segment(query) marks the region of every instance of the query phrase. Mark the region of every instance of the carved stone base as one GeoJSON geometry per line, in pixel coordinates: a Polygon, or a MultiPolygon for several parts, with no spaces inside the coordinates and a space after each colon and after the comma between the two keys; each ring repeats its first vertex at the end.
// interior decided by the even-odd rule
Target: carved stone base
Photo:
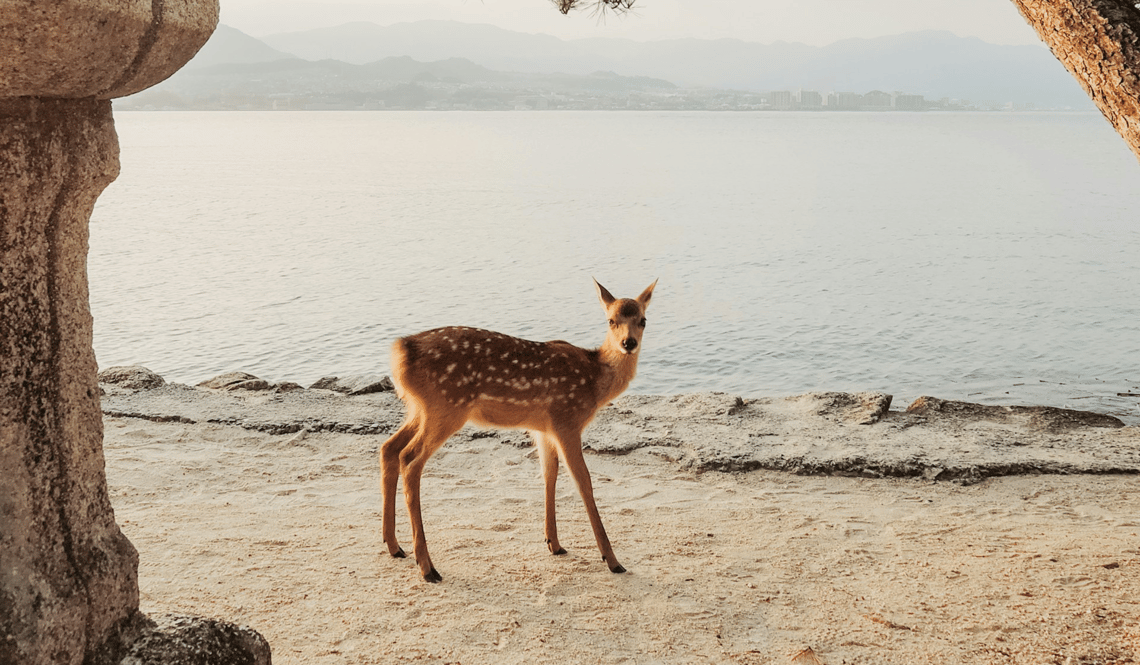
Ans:
{"type": "Polygon", "coordinates": [[[0,548],[0,663],[81,663],[89,649],[102,643],[138,607],[137,552],[117,526],[107,492],[102,449],[102,430],[86,272],[88,221],[96,198],[118,174],[118,147],[108,100],[0,99],[0,548]]]}

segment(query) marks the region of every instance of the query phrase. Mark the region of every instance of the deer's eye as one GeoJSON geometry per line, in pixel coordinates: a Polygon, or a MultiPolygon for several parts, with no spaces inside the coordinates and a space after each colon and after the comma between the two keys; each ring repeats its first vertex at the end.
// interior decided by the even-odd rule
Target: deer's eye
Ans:
{"type": "Polygon", "coordinates": [[[609,319],[608,322],[610,327],[615,327],[616,325],[616,323],[614,319],[609,319]]]}
{"type": "Polygon", "coordinates": [[[639,322],[639,326],[643,328],[645,327],[647,323],[647,319],[643,317],[639,322]]]}

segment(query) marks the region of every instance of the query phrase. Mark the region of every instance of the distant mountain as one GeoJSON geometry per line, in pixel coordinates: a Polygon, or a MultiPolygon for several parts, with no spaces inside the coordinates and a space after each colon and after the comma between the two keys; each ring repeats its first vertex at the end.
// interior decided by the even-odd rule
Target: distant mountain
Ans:
{"type": "Polygon", "coordinates": [[[609,72],[595,72],[588,75],[546,74],[532,74],[493,71],[462,58],[453,58],[432,62],[421,62],[405,56],[385,58],[375,62],[359,65],[329,59],[314,61],[293,58],[267,62],[233,63],[191,68],[181,71],[159,86],[186,95],[200,95],[226,90],[241,90],[253,93],[276,93],[290,91],[294,94],[337,93],[375,89],[393,83],[489,84],[518,89],[537,87],[547,90],[588,90],[609,91],[632,90],[668,90],[677,87],[670,82],[649,77],[625,77],[609,72]]]}
{"type": "Polygon", "coordinates": [[[175,87],[191,94],[195,94],[222,87],[238,88],[253,91],[260,87],[280,88],[280,82],[304,89],[306,83],[320,82],[319,90],[351,88],[360,82],[396,83],[405,82],[493,83],[510,79],[510,75],[493,71],[461,58],[425,63],[405,57],[392,57],[362,65],[353,64],[331,59],[313,61],[294,58],[265,62],[230,63],[190,69],[186,74],[180,73],[171,79],[175,87]]]}
{"type": "Polygon", "coordinates": [[[287,59],[296,59],[297,56],[277,50],[257,39],[227,25],[218,25],[216,30],[195,56],[186,66],[192,69],[232,63],[254,63],[269,62],[287,59]]]}
{"type": "Polygon", "coordinates": [[[583,75],[600,70],[668,80],[685,87],[707,87],[759,91],[803,88],[816,90],[865,92],[873,89],[976,100],[1031,101],[1039,104],[1092,108],[1088,98],[1059,62],[1044,47],[991,45],[975,38],[960,38],[948,32],[926,31],[878,38],[844,40],[824,47],[782,42],[763,44],[728,39],[716,40],[681,39],[646,42],[604,38],[564,41],[551,36],[517,33],[492,26],[443,21],[424,21],[383,26],[359,23],[265,37],[266,45],[311,60],[330,58],[360,65],[393,56],[407,56],[427,62],[462,57],[493,70],[538,73],[560,72],[583,75]]]}
{"type": "MultiPolygon", "coordinates": [[[[436,61],[456,57],[466,58],[491,69],[532,73],[563,72],[573,74],[587,74],[594,71],[614,69],[609,58],[594,55],[572,42],[564,41],[548,35],[519,33],[489,25],[430,20],[382,26],[365,22],[354,22],[335,27],[268,36],[263,39],[266,44],[309,60],[334,59],[356,64],[363,64],[394,56],[408,56],[421,61],[436,61]]],[[[637,76],[644,73],[623,71],[637,76]]]]}
{"type": "Polygon", "coordinates": [[[641,76],[627,77],[610,72],[594,72],[587,75],[522,73],[494,71],[460,57],[422,63],[408,56],[388,57],[362,65],[331,59],[305,60],[274,50],[258,49],[250,37],[230,28],[216,33],[216,41],[201,51],[193,63],[153,88],[119,101],[118,108],[197,109],[310,109],[315,110],[403,108],[451,108],[505,110],[520,108],[630,108],[630,94],[643,94],[657,99],[677,89],[668,81],[641,76]],[[236,61],[210,65],[221,54],[229,54],[236,61]]]}

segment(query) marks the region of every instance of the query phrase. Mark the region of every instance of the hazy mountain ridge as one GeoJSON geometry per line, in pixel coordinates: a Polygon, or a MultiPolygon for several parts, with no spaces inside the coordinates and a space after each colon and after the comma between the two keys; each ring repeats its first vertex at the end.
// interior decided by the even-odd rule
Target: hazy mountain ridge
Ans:
{"type": "Polygon", "coordinates": [[[548,35],[519,33],[484,24],[469,24],[450,21],[420,21],[383,26],[372,23],[357,22],[329,28],[267,36],[262,41],[268,45],[310,60],[332,58],[356,64],[362,64],[394,56],[408,56],[421,61],[436,61],[456,57],[466,58],[491,69],[532,73],[547,73],[558,72],[581,74],[613,68],[608,59],[594,56],[576,45],[548,35]]]}
{"type": "Polygon", "coordinates": [[[257,39],[227,25],[219,24],[215,31],[191,61],[187,63],[186,68],[193,69],[233,63],[249,63],[270,62],[286,59],[294,59],[298,56],[277,50],[257,39]]]}
{"type": "Polygon", "coordinates": [[[423,63],[407,55],[386,57],[360,65],[331,58],[310,60],[277,50],[237,30],[222,25],[186,68],[156,87],[120,101],[119,108],[200,109],[330,109],[433,108],[509,109],[524,106],[548,108],[550,99],[558,99],[557,108],[610,108],[623,103],[627,95],[641,91],[656,94],[676,88],[670,81],[643,76],[624,77],[604,70],[585,74],[506,72],[493,70],[458,56],[423,63]],[[569,96],[592,101],[579,103],[569,100],[569,96]]]}
{"type": "Polygon", "coordinates": [[[684,39],[649,42],[605,38],[565,41],[549,36],[516,33],[492,26],[440,21],[425,21],[384,27],[365,22],[271,37],[274,47],[228,26],[220,26],[196,57],[181,71],[149,93],[130,98],[123,106],[170,108],[283,108],[343,106],[354,108],[516,108],[522,105],[544,108],[761,108],[768,91],[807,90],[863,93],[873,90],[896,91],[928,97],[968,99],[984,108],[995,108],[1006,102],[1031,102],[1040,107],[1093,108],[1082,90],[1045,48],[998,46],[944,32],[918,32],[874,39],[847,39],[821,48],[784,41],[766,45],[729,39],[715,40],[684,39]],[[684,94],[672,93],[678,82],[688,88],[684,94]],[[480,87],[479,94],[465,88],[480,87]]]}
{"type": "Polygon", "coordinates": [[[822,91],[900,91],[939,97],[1031,101],[1044,105],[1091,105],[1083,91],[1046,48],[1034,46],[1000,46],[942,31],[926,31],[869,39],[847,39],[822,47],[786,42],[763,44],[732,39],[709,40],[683,39],[640,42],[624,39],[598,38],[564,41],[551,36],[516,33],[493,26],[441,21],[424,21],[383,26],[359,23],[266,37],[263,41],[271,47],[309,59],[333,58],[360,64],[399,54],[427,62],[460,56],[490,69],[522,72],[584,74],[600,70],[667,80],[684,87],[705,87],[757,91],[804,88],[822,91]]]}

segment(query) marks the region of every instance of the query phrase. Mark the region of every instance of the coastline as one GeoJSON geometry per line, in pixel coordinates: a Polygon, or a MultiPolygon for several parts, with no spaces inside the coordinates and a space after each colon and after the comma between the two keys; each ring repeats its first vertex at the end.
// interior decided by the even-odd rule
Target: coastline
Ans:
{"type": "MultiPolygon", "coordinates": [[[[603,519],[628,574],[612,576],[599,561],[578,495],[564,473],[559,488],[559,521],[569,556],[551,557],[542,544],[542,485],[536,455],[524,432],[463,429],[430,461],[425,473],[424,522],[444,583],[427,586],[407,561],[388,558],[380,538],[376,449],[403,414],[391,391],[347,396],[330,390],[224,390],[171,385],[139,390],[103,383],[105,453],[112,500],[122,529],[139,549],[143,611],[215,614],[249,624],[267,636],[280,663],[456,662],[785,663],[807,647],[824,663],[1130,662],[1140,658],[1140,496],[1134,491],[1140,467],[1140,430],[1069,419],[1055,411],[1016,412],[931,399],[918,412],[884,408],[883,394],[823,393],[760,400],[715,393],[658,397],[628,395],[602,410],[586,432],[587,459],[603,519]]],[[[397,534],[409,545],[406,515],[399,505],[397,534]]]]}

